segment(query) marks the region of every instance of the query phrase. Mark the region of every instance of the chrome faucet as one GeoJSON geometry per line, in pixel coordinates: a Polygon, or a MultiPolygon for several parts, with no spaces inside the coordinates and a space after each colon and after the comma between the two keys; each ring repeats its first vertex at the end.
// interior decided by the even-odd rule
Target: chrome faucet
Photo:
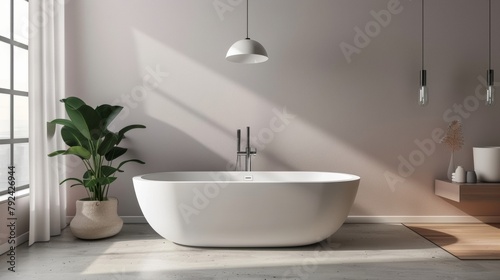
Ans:
{"type": "Polygon", "coordinates": [[[250,127],[247,127],[247,141],[246,145],[245,150],[241,151],[241,131],[239,128],[237,131],[237,167],[240,160],[240,156],[244,156],[245,158],[245,171],[251,171],[251,156],[257,154],[257,150],[256,149],[252,150],[250,146],[250,127]]]}

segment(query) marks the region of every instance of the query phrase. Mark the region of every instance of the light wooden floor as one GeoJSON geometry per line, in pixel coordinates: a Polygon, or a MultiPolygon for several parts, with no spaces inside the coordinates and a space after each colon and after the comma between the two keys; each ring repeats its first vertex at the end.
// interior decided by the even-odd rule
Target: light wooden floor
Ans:
{"type": "Polygon", "coordinates": [[[500,260],[500,224],[404,224],[408,227],[425,238],[462,260],[500,260]]]}

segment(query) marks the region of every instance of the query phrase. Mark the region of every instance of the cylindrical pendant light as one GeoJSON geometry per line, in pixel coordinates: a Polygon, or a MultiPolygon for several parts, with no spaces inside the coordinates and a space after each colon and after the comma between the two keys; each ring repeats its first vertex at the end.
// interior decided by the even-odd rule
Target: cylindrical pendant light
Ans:
{"type": "Polygon", "coordinates": [[[420,80],[419,101],[419,106],[423,106],[427,105],[429,101],[427,83],[427,72],[424,67],[424,13],[424,0],[422,0],[421,13],[422,13],[421,22],[421,45],[421,63],[420,80]]]}
{"type": "Polygon", "coordinates": [[[487,82],[486,101],[486,105],[493,105],[494,103],[494,71],[491,67],[491,0],[489,0],[489,33],[488,31],[489,37],[489,53],[488,57],[489,61],[489,69],[487,72],[487,82]]]}
{"type": "Polygon", "coordinates": [[[247,1],[247,34],[246,38],[238,41],[233,44],[228,51],[226,55],[226,60],[237,63],[251,64],[264,62],[268,60],[267,52],[263,46],[258,42],[249,38],[248,33],[248,0],[247,1]]]}

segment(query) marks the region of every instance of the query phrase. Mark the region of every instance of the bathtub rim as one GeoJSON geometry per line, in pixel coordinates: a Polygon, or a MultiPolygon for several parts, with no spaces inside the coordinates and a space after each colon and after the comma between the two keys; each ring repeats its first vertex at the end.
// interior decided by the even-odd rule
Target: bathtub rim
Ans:
{"type": "Polygon", "coordinates": [[[231,183],[271,183],[277,184],[282,183],[342,183],[361,181],[361,177],[353,174],[340,172],[316,171],[242,171],[167,171],[163,172],[155,172],[134,176],[132,181],[144,181],[160,183],[177,183],[181,184],[204,183],[216,183],[220,182],[231,183]],[[284,180],[280,181],[264,180],[260,180],[256,181],[252,180],[217,180],[213,179],[209,180],[157,180],[144,178],[145,176],[165,174],[180,174],[184,175],[190,173],[201,173],[205,174],[216,173],[234,173],[249,174],[262,173],[266,174],[275,173],[281,173],[285,174],[289,173],[302,174],[306,173],[311,174],[317,173],[318,174],[341,175],[341,178],[333,180],[284,180]]]}

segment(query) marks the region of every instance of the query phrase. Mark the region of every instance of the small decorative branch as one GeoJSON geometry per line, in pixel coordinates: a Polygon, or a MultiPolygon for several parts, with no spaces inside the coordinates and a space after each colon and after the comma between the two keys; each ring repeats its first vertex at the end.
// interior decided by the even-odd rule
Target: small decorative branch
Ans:
{"type": "Polygon", "coordinates": [[[460,121],[456,120],[453,120],[449,125],[445,135],[440,141],[440,143],[444,143],[445,144],[450,148],[452,152],[458,151],[463,147],[464,143],[462,129],[462,125],[460,121]]]}

